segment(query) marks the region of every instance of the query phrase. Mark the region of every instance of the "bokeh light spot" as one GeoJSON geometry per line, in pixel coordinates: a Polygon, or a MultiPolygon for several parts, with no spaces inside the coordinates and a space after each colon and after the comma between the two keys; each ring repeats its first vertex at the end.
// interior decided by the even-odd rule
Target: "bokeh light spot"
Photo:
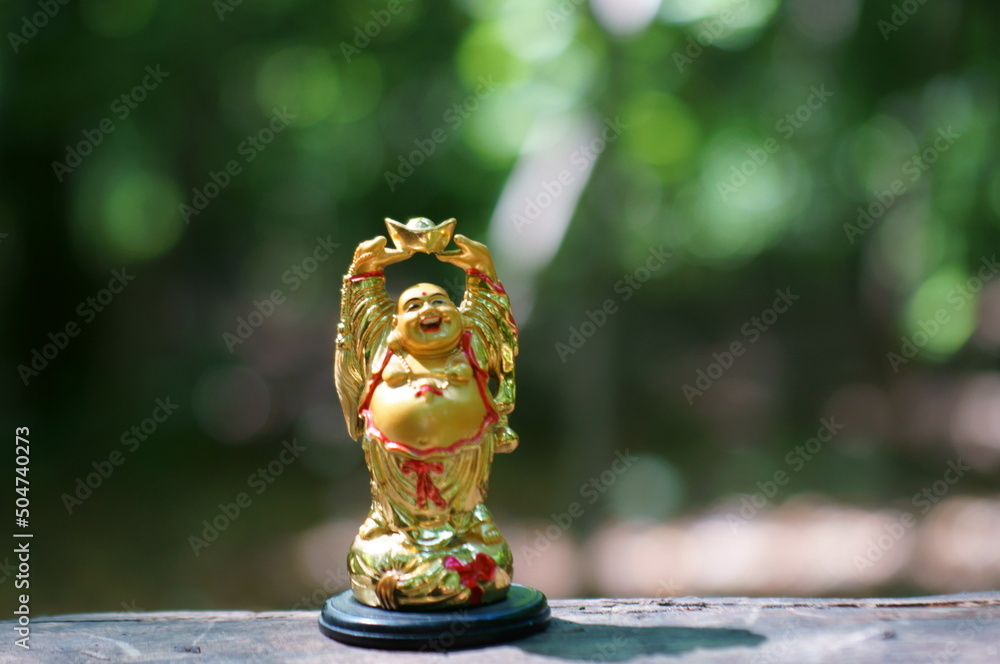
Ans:
{"type": "Polygon", "coordinates": [[[963,270],[950,265],[935,272],[915,291],[907,305],[905,315],[905,325],[909,339],[916,347],[925,349],[933,355],[944,356],[952,354],[964,345],[971,335],[976,325],[978,293],[983,284],[976,276],[970,277],[963,270]]]}
{"type": "Polygon", "coordinates": [[[181,202],[181,194],[175,183],[167,177],[149,170],[130,168],[120,165],[105,171],[98,167],[89,170],[83,179],[76,201],[78,226],[88,245],[96,248],[110,260],[147,260],[163,254],[174,246],[183,233],[184,222],[177,209],[181,202]]]}
{"type": "Polygon", "coordinates": [[[265,59],[259,70],[256,87],[256,93],[260,110],[269,115],[274,108],[282,109],[286,107],[295,115],[290,124],[300,127],[310,126],[328,118],[336,112],[340,101],[340,77],[335,64],[330,55],[324,50],[302,46],[287,48],[273,53],[265,59]]]}
{"type": "Polygon", "coordinates": [[[481,76],[489,76],[501,83],[507,83],[523,79],[528,74],[529,68],[525,63],[507,50],[496,22],[485,22],[474,25],[466,34],[458,49],[457,62],[458,71],[465,85],[473,89],[481,76]]]}
{"type": "Polygon", "coordinates": [[[148,258],[161,254],[172,246],[182,234],[183,224],[177,210],[181,198],[173,181],[145,171],[123,175],[106,199],[105,208],[105,221],[108,238],[121,255],[139,258],[148,258]]]}
{"type": "Polygon", "coordinates": [[[701,186],[687,189],[681,199],[688,209],[680,211],[679,222],[687,226],[690,232],[681,240],[692,254],[710,259],[740,259],[754,255],[781,237],[795,215],[803,209],[811,195],[812,181],[793,148],[785,143],[761,165],[757,163],[765,138],[727,131],[715,137],[703,154],[703,169],[701,186]],[[756,162],[750,154],[759,155],[756,162]]]}
{"type": "Polygon", "coordinates": [[[894,181],[902,177],[904,164],[920,149],[913,133],[896,118],[885,115],[878,115],[856,130],[850,141],[853,161],[853,169],[861,189],[860,196],[864,199],[873,198],[874,193],[889,190],[894,181]]]}
{"type": "Polygon", "coordinates": [[[549,6],[543,11],[538,0],[507,0],[504,9],[496,24],[500,41],[511,55],[522,60],[528,61],[549,59],[558,55],[570,44],[574,35],[578,9],[571,4],[548,1],[549,6]]]}
{"type": "Polygon", "coordinates": [[[660,520],[673,514],[681,505],[684,493],[683,479],[679,471],[670,463],[661,457],[648,455],[638,455],[628,470],[612,487],[610,494],[610,506],[620,516],[627,519],[637,519],[660,520]]]}
{"type": "Polygon", "coordinates": [[[661,0],[592,0],[591,6],[595,16],[602,26],[610,32],[619,35],[631,35],[639,32],[646,28],[656,15],[660,7],[661,0]]]}
{"type": "Polygon", "coordinates": [[[758,33],[771,20],[779,5],[778,0],[664,0],[661,16],[673,23],[688,24],[688,30],[696,41],[714,47],[734,49],[744,47],[753,41],[758,33]]]}
{"type": "Polygon", "coordinates": [[[656,92],[644,92],[631,99],[622,116],[627,127],[624,131],[624,140],[630,152],[641,161],[656,165],[673,165],[690,159],[698,146],[700,139],[700,129],[694,116],[683,102],[668,94],[656,92]]]}
{"type": "Polygon", "coordinates": [[[485,160],[504,163],[516,157],[521,151],[530,133],[540,116],[553,114],[570,106],[572,101],[562,90],[548,85],[532,84],[501,88],[483,102],[480,108],[469,116],[467,123],[469,130],[465,135],[465,139],[473,150],[485,160]]]}
{"type": "Polygon", "coordinates": [[[353,122],[371,115],[374,113],[382,96],[382,72],[376,60],[372,59],[360,59],[351,63],[350,67],[346,67],[341,80],[342,86],[342,99],[337,108],[336,119],[341,122],[346,123],[353,122]]]}

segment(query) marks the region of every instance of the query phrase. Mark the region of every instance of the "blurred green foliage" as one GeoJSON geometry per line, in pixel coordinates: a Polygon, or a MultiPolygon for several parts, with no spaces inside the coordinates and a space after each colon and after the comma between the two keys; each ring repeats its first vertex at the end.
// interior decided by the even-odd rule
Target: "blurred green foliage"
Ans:
{"type": "MultiPolygon", "coordinates": [[[[945,404],[955,379],[996,370],[1000,308],[977,290],[959,307],[948,299],[998,248],[1000,204],[998,149],[998,6],[987,1],[909,3],[809,0],[679,0],[614,2],[278,0],[191,2],[148,0],[8,1],[0,11],[7,36],[0,52],[0,347],[5,427],[31,426],[36,612],[168,608],[289,606],[312,587],[295,569],[293,538],[328,519],[361,520],[367,507],[367,477],[359,450],[346,436],[330,375],[341,278],[356,243],[383,232],[382,217],[458,218],[460,232],[486,241],[517,221],[496,211],[520,166],[541,164],[567,128],[617,121],[625,128],[588,163],[581,198],[544,207],[532,230],[552,229],[553,253],[520,277],[525,294],[515,425],[524,441],[517,454],[497,460],[489,501],[501,521],[546,520],[625,447],[654,459],[634,482],[588,512],[572,534],[579,541],[608,518],[670,519],[698,513],[735,492],[750,492],[833,411],[848,423],[835,448],[793,477],[785,496],[807,493],[861,506],[891,506],[934,478],[964,439],[947,428],[916,435],[906,386],[923,379],[932,404],[945,404]],[[787,287],[800,298],[702,395],[690,400],[682,390],[735,341],[750,341],[741,330],[787,287]],[[255,503],[211,546],[194,556],[188,537],[248,488],[255,503]],[[295,437],[308,451],[258,496],[249,479],[295,437]],[[168,396],[180,407],[131,452],[122,438],[168,396]],[[901,366],[888,359],[944,306],[950,320],[901,366]],[[125,461],[78,506],[64,499],[116,449],[125,461]],[[672,256],[626,299],[617,284],[660,246],[672,256]],[[617,310],[571,355],[557,352],[609,297],[617,310]],[[18,370],[73,324],[80,328],[35,376],[18,370]],[[122,268],[135,279],[103,305],[101,292],[122,268]],[[225,341],[257,310],[264,321],[236,345],[225,341]],[[326,259],[316,249],[324,240],[339,245],[326,259]],[[919,7],[894,18],[900,4],[919,7]]],[[[1000,433],[991,427],[964,493],[995,493],[1000,433]]],[[[454,276],[430,259],[397,267],[390,283],[454,276]]],[[[528,233],[507,244],[506,265],[540,239],[528,233]]],[[[898,582],[868,592],[903,592],[898,582]]],[[[599,591],[582,578],[579,592],[599,591]]]]}

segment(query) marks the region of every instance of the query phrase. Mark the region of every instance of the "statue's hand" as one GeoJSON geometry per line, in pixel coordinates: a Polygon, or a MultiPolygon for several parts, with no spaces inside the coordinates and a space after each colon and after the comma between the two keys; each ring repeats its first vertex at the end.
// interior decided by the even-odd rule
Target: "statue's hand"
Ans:
{"type": "Polygon", "coordinates": [[[355,275],[378,271],[389,265],[402,261],[412,256],[413,252],[386,247],[387,239],[383,236],[378,236],[370,240],[361,242],[356,249],[349,273],[355,275]]]}
{"type": "Polygon", "coordinates": [[[483,273],[491,279],[496,280],[496,275],[491,253],[485,245],[460,234],[456,234],[453,239],[459,249],[437,253],[436,255],[439,260],[453,264],[465,270],[475,270],[483,273]]]}

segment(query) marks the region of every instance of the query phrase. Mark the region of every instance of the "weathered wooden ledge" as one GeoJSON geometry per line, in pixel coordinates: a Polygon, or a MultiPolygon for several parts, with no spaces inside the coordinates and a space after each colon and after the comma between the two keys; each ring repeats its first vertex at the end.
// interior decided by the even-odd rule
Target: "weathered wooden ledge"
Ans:
{"type": "Polygon", "coordinates": [[[65,664],[107,662],[179,662],[253,664],[264,662],[324,663],[349,662],[444,661],[460,663],[556,662],[560,661],[619,662],[640,658],[642,662],[758,662],[771,664],[812,662],[851,663],[1000,663],[1000,592],[926,597],[882,599],[805,599],[693,598],[552,600],[553,620],[547,632],[515,642],[478,649],[443,652],[393,652],[349,647],[326,638],[317,630],[317,611],[239,612],[91,613],[34,618],[29,652],[14,646],[14,621],[4,621],[4,641],[0,647],[0,661],[65,664]]]}

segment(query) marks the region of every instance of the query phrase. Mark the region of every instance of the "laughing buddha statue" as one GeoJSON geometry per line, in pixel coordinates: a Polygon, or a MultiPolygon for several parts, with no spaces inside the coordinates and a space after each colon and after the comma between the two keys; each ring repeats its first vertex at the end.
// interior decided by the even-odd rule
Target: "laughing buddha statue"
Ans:
{"type": "Polygon", "coordinates": [[[386,219],[393,248],[382,235],[359,245],[343,282],[340,320],[336,345],[335,380],[349,431],[354,440],[360,438],[371,480],[371,509],[348,553],[348,568],[354,597],[363,604],[386,609],[453,609],[495,602],[507,596],[513,570],[512,553],[484,503],[494,454],[514,451],[519,439],[507,424],[514,405],[514,358],[518,351],[518,334],[506,293],[499,283],[488,247],[459,234],[453,237],[457,249],[447,250],[456,223],[453,219],[438,225],[420,217],[403,224],[386,219]],[[458,307],[443,288],[426,282],[412,285],[394,303],[385,289],[384,268],[410,257],[416,252],[428,253],[467,272],[465,294],[458,307]]]}

